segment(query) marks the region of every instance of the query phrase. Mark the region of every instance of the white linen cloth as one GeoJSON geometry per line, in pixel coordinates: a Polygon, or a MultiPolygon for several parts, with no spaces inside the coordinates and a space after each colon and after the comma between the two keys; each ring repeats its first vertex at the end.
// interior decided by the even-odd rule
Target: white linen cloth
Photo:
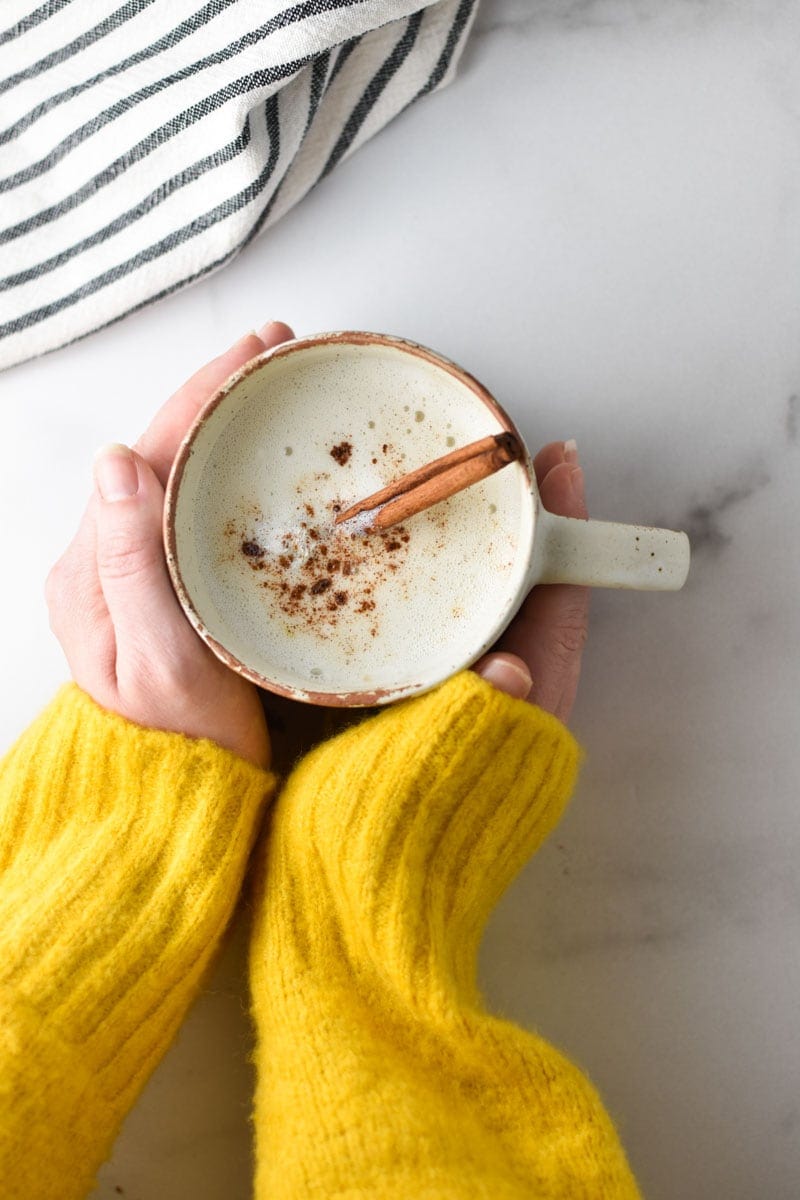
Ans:
{"type": "Polygon", "coordinates": [[[411,102],[450,80],[477,8],[477,0],[309,0],[288,4],[275,0],[116,0],[52,0],[29,12],[30,0],[3,0],[0,35],[0,369],[36,356],[90,333],[222,266],[299,200],[321,178],[411,102]]]}

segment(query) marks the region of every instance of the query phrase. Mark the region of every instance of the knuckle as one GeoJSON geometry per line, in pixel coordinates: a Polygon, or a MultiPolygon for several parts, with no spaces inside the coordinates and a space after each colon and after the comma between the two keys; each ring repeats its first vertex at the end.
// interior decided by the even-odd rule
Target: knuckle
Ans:
{"type": "Polygon", "coordinates": [[[65,627],[63,619],[59,611],[50,609],[48,617],[48,622],[50,630],[60,643],[63,637],[65,627]]]}
{"type": "Polygon", "coordinates": [[[58,616],[67,603],[70,589],[70,577],[62,558],[51,569],[46,578],[44,588],[44,594],[51,621],[58,616]]]}
{"type": "Polygon", "coordinates": [[[52,567],[45,580],[44,589],[44,595],[47,606],[51,613],[58,602],[58,597],[60,586],[60,582],[57,572],[57,567],[52,567]]]}
{"type": "Polygon", "coordinates": [[[117,678],[121,689],[131,705],[138,712],[149,713],[151,717],[160,712],[164,704],[171,711],[181,709],[187,698],[191,696],[196,673],[181,659],[162,654],[153,646],[127,646],[118,658],[117,667],[117,678]]]}
{"type": "Polygon", "coordinates": [[[131,579],[149,570],[154,565],[154,555],[148,546],[126,534],[108,535],[97,548],[97,558],[98,570],[103,577],[109,580],[131,579]]]}
{"type": "Polygon", "coordinates": [[[586,622],[577,616],[564,621],[554,632],[551,648],[553,656],[556,660],[564,664],[569,663],[580,656],[586,643],[588,633],[586,622]]]}
{"type": "Polygon", "coordinates": [[[198,677],[201,673],[201,664],[198,655],[186,656],[176,646],[165,647],[158,657],[155,672],[159,685],[166,693],[175,697],[198,693],[198,677]]]}

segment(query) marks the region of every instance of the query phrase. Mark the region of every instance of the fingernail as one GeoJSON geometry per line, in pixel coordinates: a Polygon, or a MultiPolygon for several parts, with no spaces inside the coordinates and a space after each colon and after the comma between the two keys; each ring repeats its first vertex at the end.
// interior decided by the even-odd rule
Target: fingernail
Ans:
{"type": "Polygon", "coordinates": [[[530,673],[521,663],[515,664],[501,658],[493,658],[484,663],[477,669],[477,673],[496,688],[515,698],[524,699],[529,695],[532,685],[532,679],[530,673]]]}
{"type": "Polygon", "coordinates": [[[578,458],[577,444],[575,439],[570,439],[564,442],[564,458],[566,462],[577,464],[578,458]]]}
{"type": "Polygon", "coordinates": [[[256,338],[261,341],[260,336],[254,329],[249,331],[239,337],[232,348],[234,349],[242,344],[252,338],[256,338]]]}
{"type": "Polygon", "coordinates": [[[285,322],[274,319],[270,319],[262,325],[258,331],[258,336],[262,339],[268,337],[273,326],[277,325],[281,325],[288,329],[291,336],[294,336],[291,330],[286,324],[285,322]]]}
{"type": "Polygon", "coordinates": [[[107,502],[114,502],[132,497],[138,492],[139,482],[136,462],[131,449],[122,444],[108,444],[97,450],[94,461],[94,476],[97,488],[102,499],[107,502]]]}
{"type": "Polygon", "coordinates": [[[575,467],[570,474],[570,480],[574,497],[580,501],[583,501],[585,497],[585,479],[582,467],[575,467]]]}

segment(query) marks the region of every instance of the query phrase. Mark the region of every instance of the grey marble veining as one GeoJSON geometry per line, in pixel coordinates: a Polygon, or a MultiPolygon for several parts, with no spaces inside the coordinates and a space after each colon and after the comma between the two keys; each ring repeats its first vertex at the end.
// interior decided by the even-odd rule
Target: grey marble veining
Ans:
{"type": "Polygon", "coordinates": [[[737,482],[726,485],[715,485],[705,497],[678,515],[676,523],[690,538],[695,569],[698,569],[698,556],[715,556],[731,541],[733,534],[726,531],[727,517],[761,489],[769,486],[771,478],[762,464],[752,464],[743,471],[737,472],[737,482]]]}
{"type": "MultiPolygon", "coordinates": [[[[542,1032],[587,1069],[613,1112],[647,1200],[795,1200],[800,1193],[800,1039],[796,1036],[800,986],[800,752],[800,567],[796,523],[800,489],[800,8],[788,0],[743,5],[735,0],[484,0],[460,74],[449,89],[410,109],[223,272],[76,345],[0,377],[7,451],[0,481],[7,572],[1,598],[5,691],[0,730],[8,744],[65,675],[40,595],[47,570],[70,536],[85,501],[95,446],[136,437],[160,401],[203,359],[272,315],[294,323],[299,332],[359,326],[417,338],[461,362],[495,391],[533,447],[555,437],[578,439],[593,516],[687,529],[695,551],[688,584],[677,596],[596,592],[574,727],[587,753],[578,789],[562,824],[506,895],[489,926],[480,974],[491,1007],[542,1032]]],[[[96,1200],[245,1199],[251,1191],[245,925],[239,924],[206,991],[132,1114],[95,1192],[96,1200]]]]}

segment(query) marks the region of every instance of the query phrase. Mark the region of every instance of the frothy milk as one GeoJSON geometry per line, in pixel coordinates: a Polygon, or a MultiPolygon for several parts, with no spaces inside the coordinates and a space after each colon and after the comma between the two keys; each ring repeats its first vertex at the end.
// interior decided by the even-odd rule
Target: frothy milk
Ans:
{"type": "Polygon", "coordinates": [[[477,656],[507,619],[526,571],[533,516],[525,470],[519,463],[381,534],[366,532],[364,517],[334,527],[335,514],[407,472],[503,427],[491,409],[455,376],[411,351],[394,345],[324,343],[266,360],[224,398],[199,429],[184,469],[175,511],[177,556],[182,582],[207,633],[249,668],[281,687],[312,693],[372,693],[388,687],[407,695],[426,688],[477,656]]]}

